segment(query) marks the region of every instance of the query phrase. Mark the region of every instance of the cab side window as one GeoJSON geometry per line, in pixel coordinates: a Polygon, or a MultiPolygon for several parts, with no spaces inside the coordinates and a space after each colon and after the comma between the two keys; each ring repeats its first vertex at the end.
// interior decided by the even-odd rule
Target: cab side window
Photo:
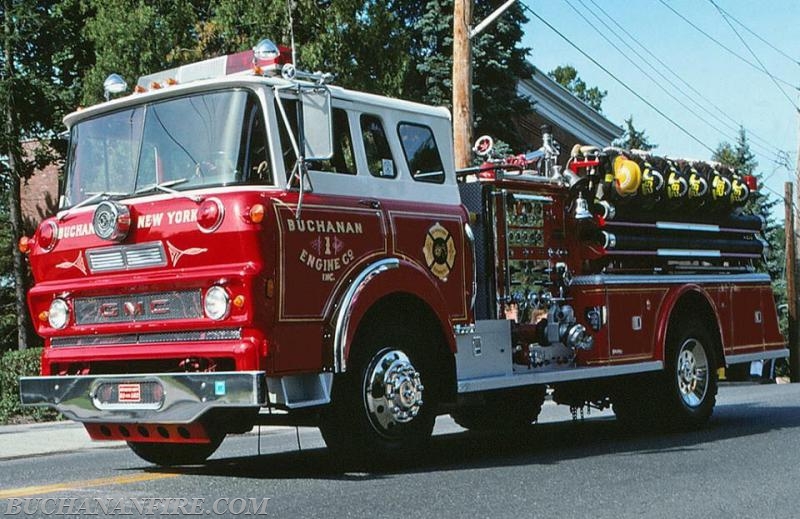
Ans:
{"type": "Polygon", "coordinates": [[[349,122],[347,114],[345,110],[334,108],[332,113],[333,117],[333,154],[332,159],[309,162],[309,169],[313,170],[356,175],[356,169],[349,122]]]}
{"type": "Polygon", "coordinates": [[[444,170],[436,142],[432,131],[429,127],[417,124],[407,123],[399,123],[398,128],[398,133],[410,173],[414,181],[440,184],[444,182],[445,178],[444,170]]]}
{"type": "Polygon", "coordinates": [[[362,114],[360,120],[361,129],[369,172],[373,176],[381,178],[395,178],[397,174],[395,165],[381,119],[376,116],[367,114],[362,114]]]}
{"type": "MultiPolygon", "coordinates": [[[[332,112],[333,120],[333,155],[330,159],[324,160],[307,161],[307,166],[309,170],[355,175],[356,171],[355,159],[349,121],[346,111],[335,107],[332,112]]],[[[288,174],[296,159],[286,127],[280,115],[280,111],[276,101],[276,111],[279,119],[278,123],[284,162],[288,174]]],[[[297,127],[298,121],[298,101],[284,98],[281,101],[286,113],[295,140],[299,146],[297,127]]]]}
{"type": "Polygon", "coordinates": [[[269,151],[264,116],[257,98],[253,97],[248,100],[248,104],[245,111],[239,162],[240,166],[237,170],[237,177],[242,171],[246,176],[246,180],[253,183],[262,184],[272,184],[272,169],[269,162],[269,151]]]}

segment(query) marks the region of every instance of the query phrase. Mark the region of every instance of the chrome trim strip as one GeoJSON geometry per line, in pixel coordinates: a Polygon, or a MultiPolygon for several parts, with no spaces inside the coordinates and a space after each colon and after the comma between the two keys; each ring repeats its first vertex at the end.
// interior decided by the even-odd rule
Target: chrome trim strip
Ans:
{"type": "Polygon", "coordinates": [[[346,371],[346,360],[344,357],[344,339],[347,335],[350,322],[351,312],[351,305],[354,299],[363,286],[375,276],[392,269],[399,268],[399,259],[395,258],[387,258],[376,262],[363,269],[350,285],[342,298],[340,302],[335,325],[333,347],[335,373],[342,373],[346,371]]]}
{"type": "Polygon", "coordinates": [[[553,198],[551,197],[539,195],[531,195],[513,192],[510,192],[514,200],[526,201],[531,202],[536,202],[553,203],[553,198]]]}
{"type": "Polygon", "coordinates": [[[745,274],[690,275],[683,274],[673,275],[669,274],[661,275],[621,275],[601,274],[574,277],[571,282],[571,286],[612,285],[653,284],[722,283],[730,284],[743,283],[770,283],[769,274],[753,273],[745,274]]]}
{"type": "Polygon", "coordinates": [[[718,225],[694,223],[686,223],[662,221],[657,221],[655,225],[657,229],[689,231],[712,232],[719,233],[721,228],[718,225]]]}
{"type": "Polygon", "coordinates": [[[725,363],[727,366],[735,364],[747,363],[755,361],[776,359],[788,357],[790,353],[787,348],[783,348],[784,349],[757,352],[753,353],[732,355],[727,355],[725,358],[725,363]]]}
{"type": "Polygon", "coordinates": [[[125,345],[132,345],[185,342],[213,342],[242,340],[241,328],[232,328],[230,329],[220,329],[159,332],[143,333],[132,333],[113,335],[83,335],[54,337],[50,339],[50,346],[54,348],[75,347],[95,347],[125,345]]]}
{"type": "Polygon", "coordinates": [[[464,226],[464,233],[471,252],[473,276],[471,290],[472,294],[470,302],[470,310],[474,312],[477,294],[477,288],[476,245],[475,236],[469,223],[465,221],[464,226]]]}
{"type": "Polygon", "coordinates": [[[657,256],[668,257],[711,257],[718,258],[722,256],[721,250],[707,250],[699,249],[695,250],[691,249],[657,249],[657,256]]]}
{"type": "Polygon", "coordinates": [[[265,373],[257,371],[241,372],[214,372],[71,376],[20,377],[20,399],[24,406],[43,406],[55,408],[69,419],[81,422],[96,423],[164,423],[181,424],[192,423],[212,408],[260,407],[266,404],[266,389],[265,373]],[[111,408],[105,403],[100,410],[95,403],[96,390],[101,384],[138,383],[156,382],[162,385],[164,396],[163,404],[157,409],[153,409],[151,404],[115,404],[111,408]]]}
{"type": "Polygon", "coordinates": [[[634,374],[662,370],[664,366],[662,361],[650,361],[641,363],[595,367],[566,368],[561,370],[556,370],[537,373],[536,372],[470,379],[458,380],[458,393],[465,393],[523,386],[528,385],[546,384],[634,374]]]}

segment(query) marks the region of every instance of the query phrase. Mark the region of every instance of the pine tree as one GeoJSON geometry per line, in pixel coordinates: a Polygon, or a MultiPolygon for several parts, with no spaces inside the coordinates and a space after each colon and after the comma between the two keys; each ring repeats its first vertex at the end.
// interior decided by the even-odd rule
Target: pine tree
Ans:
{"type": "Polygon", "coordinates": [[[607,91],[601,90],[597,87],[590,87],[580,78],[576,69],[570,65],[565,65],[548,72],[548,75],[575,95],[579,99],[595,110],[601,112],[602,101],[607,95],[607,91]]]}
{"type": "MultiPolygon", "coordinates": [[[[519,6],[513,6],[490,26],[472,40],[473,50],[473,85],[474,135],[488,134],[511,145],[515,149],[520,150],[531,146],[517,130],[514,122],[517,117],[531,112],[532,106],[529,100],[519,97],[516,91],[517,80],[530,76],[533,70],[526,59],[529,50],[520,46],[523,32],[522,27],[527,20],[519,6]]],[[[415,49],[414,60],[417,64],[415,70],[411,71],[404,96],[427,103],[452,107],[452,60],[453,0],[433,0],[424,3],[424,12],[413,27],[415,41],[420,42],[415,49]]],[[[492,13],[501,3],[496,1],[481,0],[475,3],[473,17],[477,22],[492,13]]]]}
{"type": "Polygon", "coordinates": [[[783,274],[785,259],[784,233],[782,227],[778,225],[771,211],[780,202],[772,197],[763,189],[763,176],[758,170],[758,164],[751,150],[745,129],[740,127],[735,145],[725,142],[719,144],[711,159],[733,168],[742,175],[751,175],[755,176],[761,188],[748,201],[744,209],[744,213],[759,215],[766,221],[766,227],[764,235],[769,247],[764,262],[757,267],[760,271],[769,273],[772,280],[774,292],[779,303],[784,303],[786,299],[786,289],[783,274]]]}
{"type": "Polygon", "coordinates": [[[658,146],[650,142],[644,130],[637,130],[634,125],[632,115],[629,118],[625,120],[625,130],[622,136],[618,139],[614,141],[614,145],[626,149],[634,149],[646,151],[650,151],[658,146]]]}

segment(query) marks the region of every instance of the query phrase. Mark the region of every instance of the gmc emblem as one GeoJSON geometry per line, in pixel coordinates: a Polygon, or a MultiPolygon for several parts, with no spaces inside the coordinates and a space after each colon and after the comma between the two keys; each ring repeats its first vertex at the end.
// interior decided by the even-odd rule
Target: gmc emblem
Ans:
{"type": "Polygon", "coordinates": [[[169,313],[169,301],[165,298],[153,299],[148,302],[142,301],[110,302],[102,303],[99,307],[98,312],[100,317],[107,318],[115,318],[121,315],[135,318],[136,316],[153,315],[164,315],[169,313]]]}

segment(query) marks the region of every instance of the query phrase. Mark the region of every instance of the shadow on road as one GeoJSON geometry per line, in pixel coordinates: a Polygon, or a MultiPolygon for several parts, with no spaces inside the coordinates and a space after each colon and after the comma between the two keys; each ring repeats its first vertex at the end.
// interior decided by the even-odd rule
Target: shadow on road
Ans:
{"type": "Polygon", "coordinates": [[[513,434],[490,434],[462,432],[434,436],[428,452],[403,466],[377,470],[354,466],[345,466],[325,449],[314,449],[255,456],[215,459],[202,466],[165,469],[149,467],[146,471],[259,479],[308,479],[363,480],[388,478],[394,475],[421,472],[454,471],[521,465],[553,465],[563,461],[601,455],[624,456],[633,454],[654,456],[672,452],[702,450],[704,444],[727,439],[758,435],[775,430],[800,428],[800,413],[796,407],[766,407],[761,404],[739,404],[731,406],[719,405],[708,427],[698,431],[678,433],[648,433],[625,430],[614,418],[590,418],[582,421],[539,424],[526,431],[513,434]]]}

